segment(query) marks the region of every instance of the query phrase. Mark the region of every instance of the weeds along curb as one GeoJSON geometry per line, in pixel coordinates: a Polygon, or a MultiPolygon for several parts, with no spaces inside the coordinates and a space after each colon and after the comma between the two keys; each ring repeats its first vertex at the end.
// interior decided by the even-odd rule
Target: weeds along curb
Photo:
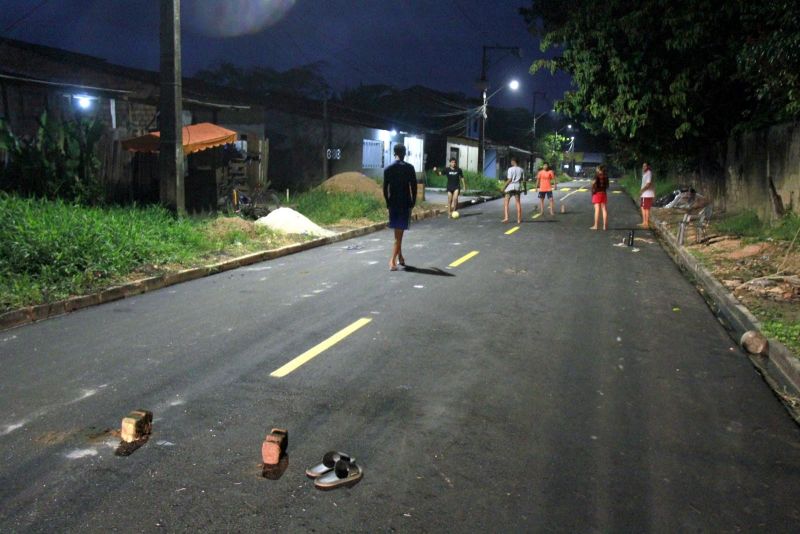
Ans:
{"type": "MultiPolygon", "coordinates": [[[[383,230],[387,225],[386,221],[347,231],[339,234],[302,243],[290,245],[275,249],[258,252],[200,267],[186,269],[171,273],[147,278],[118,286],[110,287],[88,295],[74,297],[64,300],[13,310],[0,314],[0,331],[28,324],[96,305],[110,302],[133,296],[260,262],[274,259],[383,230]]],[[[412,216],[413,222],[438,216],[444,210],[432,209],[412,216]]]]}
{"type": "MultiPolygon", "coordinates": [[[[680,246],[663,221],[658,221],[655,226],[656,233],[668,253],[676,263],[698,286],[698,290],[734,340],[738,344],[743,333],[750,330],[762,331],[760,324],[756,317],[726,288],[696,259],[684,247],[680,246]]],[[[750,360],[784,404],[798,423],[800,423],[800,360],[784,345],[775,339],[769,337],[769,350],[767,356],[749,355],[750,360]]]]}

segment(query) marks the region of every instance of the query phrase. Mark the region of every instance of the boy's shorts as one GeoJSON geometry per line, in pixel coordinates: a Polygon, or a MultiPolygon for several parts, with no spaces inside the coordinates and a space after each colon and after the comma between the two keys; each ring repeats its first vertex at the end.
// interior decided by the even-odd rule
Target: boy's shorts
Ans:
{"type": "Polygon", "coordinates": [[[651,209],[653,202],[653,197],[641,197],[641,207],[644,209],[651,209]]]}
{"type": "Polygon", "coordinates": [[[548,198],[552,199],[553,197],[553,192],[551,191],[540,191],[537,196],[541,199],[548,198]]]}

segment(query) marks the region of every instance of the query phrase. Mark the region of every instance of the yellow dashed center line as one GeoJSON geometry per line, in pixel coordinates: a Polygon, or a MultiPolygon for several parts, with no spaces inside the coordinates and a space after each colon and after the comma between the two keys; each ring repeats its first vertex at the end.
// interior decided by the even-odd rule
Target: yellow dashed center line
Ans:
{"type": "Polygon", "coordinates": [[[478,251],[472,251],[455,261],[450,264],[449,267],[457,267],[469,260],[475,256],[480,252],[478,251]]]}
{"type": "Polygon", "coordinates": [[[623,192],[616,190],[611,192],[613,193],[611,194],[620,194],[623,192]]]}
{"type": "Polygon", "coordinates": [[[581,188],[577,189],[577,192],[586,192],[589,190],[586,188],[581,188]]]}
{"type": "Polygon", "coordinates": [[[520,226],[516,226],[512,228],[505,232],[505,235],[510,235],[519,230],[520,228],[520,226]]]}
{"type": "Polygon", "coordinates": [[[532,216],[532,219],[536,219],[540,217],[542,214],[542,212],[538,212],[532,216]]]}
{"type": "Polygon", "coordinates": [[[361,318],[322,342],[298,356],[270,374],[270,376],[279,378],[284,377],[320,354],[333,346],[372,321],[370,318],[361,318]]]}

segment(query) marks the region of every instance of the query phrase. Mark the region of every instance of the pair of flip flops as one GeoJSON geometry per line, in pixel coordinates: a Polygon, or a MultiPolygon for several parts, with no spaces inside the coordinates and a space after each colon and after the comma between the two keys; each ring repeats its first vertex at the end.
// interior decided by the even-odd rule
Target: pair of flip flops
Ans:
{"type": "Polygon", "coordinates": [[[333,451],[329,451],[324,455],[321,463],[306,469],[306,475],[314,480],[315,485],[318,489],[325,490],[335,489],[339,487],[349,487],[359,482],[363,476],[363,470],[350,455],[341,452],[333,451]]]}

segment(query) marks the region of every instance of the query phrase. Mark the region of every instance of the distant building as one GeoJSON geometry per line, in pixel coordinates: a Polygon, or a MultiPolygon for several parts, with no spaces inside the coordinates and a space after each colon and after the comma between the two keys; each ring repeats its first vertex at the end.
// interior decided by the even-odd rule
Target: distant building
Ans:
{"type": "MultiPolygon", "coordinates": [[[[410,125],[397,123],[333,103],[325,103],[295,95],[274,94],[255,95],[211,85],[197,79],[183,78],[183,124],[187,125],[209,122],[239,132],[238,140],[227,152],[222,149],[207,150],[187,157],[186,178],[187,210],[204,211],[217,207],[210,191],[220,191],[223,184],[240,175],[246,177],[251,186],[269,182],[276,189],[306,190],[336,173],[354,170],[377,178],[393,160],[392,148],[401,141],[409,147],[407,159],[420,174],[424,171],[425,134],[410,125]]],[[[133,153],[122,150],[120,141],[158,130],[159,73],[115,65],[99,58],[10,39],[0,39],[0,119],[6,122],[17,135],[34,135],[42,112],[64,119],[85,117],[100,120],[106,128],[98,150],[108,199],[115,202],[157,202],[159,189],[157,158],[150,154],[133,153]]]]}

